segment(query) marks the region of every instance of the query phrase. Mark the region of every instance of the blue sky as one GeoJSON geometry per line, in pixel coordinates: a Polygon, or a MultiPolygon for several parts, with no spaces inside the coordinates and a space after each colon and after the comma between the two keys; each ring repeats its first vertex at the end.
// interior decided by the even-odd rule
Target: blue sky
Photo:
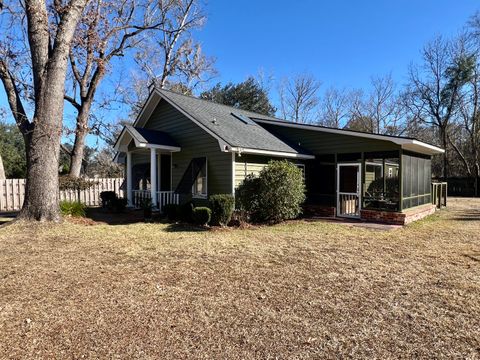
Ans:
{"type": "Polygon", "coordinates": [[[238,82],[261,69],[279,78],[298,72],[309,71],[324,84],[323,88],[330,86],[357,88],[367,87],[371,76],[389,73],[400,83],[404,82],[409,63],[418,59],[420,50],[425,43],[438,33],[447,36],[455,35],[475,12],[480,9],[480,2],[471,0],[394,0],[369,0],[359,1],[349,0],[323,1],[301,0],[297,1],[273,0],[246,0],[240,1],[208,0],[207,7],[208,22],[197,36],[203,44],[205,52],[217,58],[216,65],[220,73],[219,80],[238,82]]]}
{"type": "MultiPolygon", "coordinates": [[[[309,72],[321,81],[323,90],[331,86],[342,88],[368,88],[371,76],[392,73],[394,80],[401,85],[405,82],[408,65],[419,60],[420,51],[424,44],[437,35],[453,36],[459,32],[468,20],[480,7],[479,1],[469,0],[383,0],[368,0],[360,1],[348,0],[325,1],[299,0],[294,2],[283,0],[242,1],[206,0],[205,7],[207,18],[205,26],[194,34],[196,39],[200,41],[206,54],[215,57],[219,75],[213,82],[241,82],[248,76],[257,74],[260,70],[277,80],[296,73],[309,72]]],[[[7,107],[6,96],[0,85],[0,107],[7,107]]],[[[101,91],[109,91],[112,82],[105,78],[101,91]]],[[[66,123],[72,122],[72,112],[67,105],[66,123]]],[[[112,119],[125,118],[125,114],[110,112],[112,119]]],[[[89,135],[88,144],[95,147],[96,139],[89,135]]],[[[276,90],[274,86],[271,90],[271,98],[276,102],[276,90]]],[[[123,74],[128,75],[129,70],[125,69],[123,74]]]]}

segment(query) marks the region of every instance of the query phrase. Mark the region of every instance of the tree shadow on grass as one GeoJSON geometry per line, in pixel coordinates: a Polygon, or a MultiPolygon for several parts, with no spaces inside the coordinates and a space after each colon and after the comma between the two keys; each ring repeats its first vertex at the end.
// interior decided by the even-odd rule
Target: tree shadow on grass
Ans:
{"type": "Polygon", "coordinates": [[[0,213],[0,226],[11,222],[12,221],[17,217],[18,213],[19,212],[10,212],[6,213],[0,213]]]}
{"type": "Polygon", "coordinates": [[[454,220],[463,221],[480,221],[480,210],[478,210],[472,209],[472,210],[457,212],[455,217],[453,218],[454,220]]]}
{"type": "Polygon", "coordinates": [[[123,212],[119,213],[114,213],[102,208],[87,208],[85,219],[89,219],[94,222],[99,223],[104,223],[110,225],[122,225],[140,223],[145,223],[143,211],[139,210],[132,210],[128,209],[123,212]]]}
{"type": "Polygon", "coordinates": [[[191,224],[181,222],[175,223],[168,222],[166,218],[158,213],[153,213],[152,219],[145,222],[143,210],[134,210],[128,209],[120,213],[113,213],[101,208],[87,208],[85,220],[89,220],[95,223],[113,225],[122,225],[146,223],[155,224],[166,224],[165,231],[170,232],[199,232],[208,231],[208,228],[196,226],[191,224]]]}

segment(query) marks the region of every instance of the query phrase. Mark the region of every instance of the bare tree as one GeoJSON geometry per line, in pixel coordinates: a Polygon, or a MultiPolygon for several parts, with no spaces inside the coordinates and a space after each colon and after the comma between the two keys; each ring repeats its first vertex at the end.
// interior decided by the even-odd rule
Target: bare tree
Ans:
{"type": "Polygon", "coordinates": [[[446,40],[441,37],[437,37],[425,46],[422,52],[423,63],[419,66],[411,66],[409,74],[409,84],[406,92],[407,96],[406,106],[408,106],[410,113],[414,114],[417,119],[426,124],[436,127],[438,130],[440,144],[445,150],[443,157],[443,177],[447,178],[449,174],[448,169],[448,150],[449,144],[448,135],[449,127],[458,110],[461,97],[461,88],[465,81],[465,76],[461,73],[454,74],[448,73],[456,56],[456,44],[446,40]]]}
{"type": "Polygon", "coordinates": [[[307,123],[311,121],[315,109],[319,103],[318,91],[320,87],[320,82],[315,79],[311,74],[299,74],[290,79],[285,79],[279,84],[280,104],[280,109],[283,118],[298,123],[307,123]]]}
{"type": "Polygon", "coordinates": [[[403,113],[403,108],[393,80],[391,74],[384,76],[375,76],[371,77],[371,87],[369,92],[365,94],[362,90],[353,91],[351,95],[350,108],[350,119],[347,125],[350,128],[363,131],[380,134],[400,135],[402,133],[403,113]]]}
{"type": "Polygon", "coordinates": [[[401,131],[400,126],[402,119],[402,109],[391,74],[385,76],[375,77],[371,79],[372,88],[367,105],[368,112],[374,121],[374,132],[381,134],[399,135],[401,131]]]}
{"type": "Polygon", "coordinates": [[[134,87],[137,91],[126,93],[125,102],[133,106],[134,111],[142,105],[149,93],[148,89],[152,84],[159,88],[164,88],[187,94],[192,94],[193,90],[212,79],[217,74],[214,65],[214,59],[205,55],[200,44],[195,42],[192,37],[191,30],[200,28],[204,23],[206,19],[199,5],[199,0],[185,0],[174,2],[168,6],[161,6],[161,11],[166,14],[166,20],[158,36],[151,37],[142,42],[138,48],[135,60],[142,72],[135,74],[134,87]]]}
{"type": "Polygon", "coordinates": [[[319,119],[319,124],[330,127],[339,128],[343,127],[348,119],[350,114],[350,109],[352,97],[352,94],[345,89],[339,90],[332,87],[327,89],[321,101],[319,119]]]}
{"type": "Polygon", "coordinates": [[[18,217],[29,220],[56,221],[60,219],[58,203],[58,161],[63,117],[65,82],[68,64],[68,54],[76,27],[88,0],[53,1],[35,0],[25,0],[25,3],[10,2],[7,10],[3,9],[0,15],[3,35],[0,45],[2,56],[0,60],[0,76],[7,96],[9,107],[16,122],[25,139],[27,156],[27,174],[24,205],[18,217]],[[26,47],[30,56],[22,59],[28,62],[33,80],[29,87],[31,91],[29,95],[33,103],[33,115],[30,120],[24,105],[25,98],[21,90],[21,76],[11,71],[18,59],[26,47]],[[26,33],[27,45],[20,41],[12,42],[15,32],[26,33]]]}
{"type": "MultiPolygon", "coordinates": [[[[168,28],[172,17],[186,9],[191,9],[194,0],[182,1],[164,0],[160,1],[148,0],[91,0],[85,11],[77,29],[69,56],[72,76],[72,85],[69,93],[65,95],[65,99],[73,105],[77,112],[74,146],[71,155],[70,176],[79,176],[85,147],[85,138],[92,129],[88,124],[92,117],[91,111],[101,82],[111,69],[113,60],[125,56],[128,51],[160,33],[171,32],[178,36],[178,28],[168,28]]],[[[103,125],[101,121],[95,126],[99,127],[103,125]]],[[[145,54],[146,58],[151,59],[150,54],[145,54]]]]}

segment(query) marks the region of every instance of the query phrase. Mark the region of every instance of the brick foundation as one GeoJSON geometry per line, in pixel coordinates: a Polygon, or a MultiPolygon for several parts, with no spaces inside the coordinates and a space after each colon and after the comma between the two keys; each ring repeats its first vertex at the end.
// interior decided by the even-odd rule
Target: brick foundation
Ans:
{"type": "Polygon", "coordinates": [[[391,212],[385,211],[371,210],[361,209],[361,219],[365,221],[373,222],[377,222],[398,225],[405,225],[412,222],[423,218],[434,213],[436,209],[435,205],[428,204],[405,210],[404,212],[391,212]]]}
{"type": "Polygon", "coordinates": [[[303,211],[305,216],[312,217],[335,217],[336,215],[336,208],[334,207],[325,206],[317,205],[305,205],[303,211]]]}

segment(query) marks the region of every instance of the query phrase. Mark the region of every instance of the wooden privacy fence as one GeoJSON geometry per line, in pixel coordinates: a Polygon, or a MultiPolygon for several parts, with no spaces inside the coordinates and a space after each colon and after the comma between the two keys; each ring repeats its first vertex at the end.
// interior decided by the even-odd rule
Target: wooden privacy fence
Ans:
{"type": "MultiPolygon", "coordinates": [[[[101,205],[100,193],[104,191],[114,191],[119,197],[123,197],[123,190],[121,187],[124,180],[123,178],[93,178],[88,180],[93,182],[93,184],[89,189],[83,190],[65,190],[59,191],[60,200],[79,201],[88,206],[97,206],[101,205]]],[[[0,181],[0,211],[16,211],[20,210],[23,204],[25,193],[25,179],[5,179],[0,181]]]]}

